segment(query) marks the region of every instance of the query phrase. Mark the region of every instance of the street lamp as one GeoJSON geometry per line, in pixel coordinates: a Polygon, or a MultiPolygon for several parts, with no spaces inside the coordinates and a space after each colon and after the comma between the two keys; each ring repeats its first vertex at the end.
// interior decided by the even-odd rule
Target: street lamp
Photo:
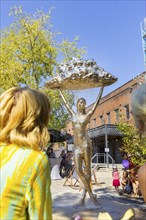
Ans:
{"type": "Polygon", "coordinates": [[[109,157],[108,152],[109,154],[108,141],[107,130],[107,126],[105,123],[105,146],[106,160],[106,167],[109,168],[109,157]]]}

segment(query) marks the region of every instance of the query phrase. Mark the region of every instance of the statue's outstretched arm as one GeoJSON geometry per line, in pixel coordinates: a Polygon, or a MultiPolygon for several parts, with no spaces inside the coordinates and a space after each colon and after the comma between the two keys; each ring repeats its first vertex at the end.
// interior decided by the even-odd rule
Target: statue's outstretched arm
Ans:
{"type": "Polygon", "coordinates": [[[101,87],[97,98],[95,102],[92,107],[87,114],[87,119],[88,121],[96,109],[98,104],[99,104],[100,99],[101,99],[104,88],[105,87],[101,87]]]}
{"type": "Polygon", "coordinates": [[[60,88],[59,91],[59,92],[62,99],[64,103],[67,110],[68,110],[69,114],[73,115],[74,113],[74,112],[70,107],[65,98],[60,88]]]}

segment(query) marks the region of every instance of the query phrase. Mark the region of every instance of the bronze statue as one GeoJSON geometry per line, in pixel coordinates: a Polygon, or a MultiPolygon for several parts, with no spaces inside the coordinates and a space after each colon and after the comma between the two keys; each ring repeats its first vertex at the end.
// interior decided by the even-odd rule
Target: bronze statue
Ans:
{"type": "Polygon", "coordinates": [[[84,59],[73,58],[72,60],[66,63],[62,63],[58,68],[58,75],[46,84],[48,88],[55,89],[59,89],[60,94],[67,109],[70,115],[71,115],[74,134],[74,160],[77,173],[84,185],[84,189],[79,205],[83,205],[85,202],[86,193],[88,192],[91,199],[93,203],[96,207],[99,207],[99,203],[98,203],[96,195],[93,194],[90,184],[91,180],[91,168],[92,146],[91,142],[86,132],[86,127],[100,100],[103,92],[104,87],[112,84],[117,81],[117,78],[106,71],[103,68],[99,67],[93,59],[83,60],[84,59]],[[99,94],[96,101],[93,105],[91,109],[86,113],[86,100],[81,97],[77,102],[77,114],[71,109],[62,92],[62,90],[79,90],[91,88],[95,88],[100,86],[99,94]],[[84,161],[85,170],[83,170],[83,163],[84,161]]]}
{"type": "Polygon", "coordinates": [[[85,201],[86,193],[88,192],[91,199],[93,203],[96,207],[99,207],[99,204],[97,200],[97,196],[92,192],[90,184],[91,182],[91,165],[92,149],[92,145],[90,139],[87,134],[86,131],[86,127],[100,100],[103,92],[104,87],[101,87],[100,91],[95,103],[93,105],[91,109],[86,113],[86,100],[82,98],[78,99],[76,106],[77,108],[77,113],[76,113],[71,109],[64,96],[60,88],[59,90],[60,94],[65,105],[68,111],[71,116],[73,128],[74,136],[74,161],[77,173],[84,185],[83,193],[80,202],[79,200],[79,205],[84,205],[85,201]],[[83,163],[84,161],[85,171],[83,169],[83,163]]]}

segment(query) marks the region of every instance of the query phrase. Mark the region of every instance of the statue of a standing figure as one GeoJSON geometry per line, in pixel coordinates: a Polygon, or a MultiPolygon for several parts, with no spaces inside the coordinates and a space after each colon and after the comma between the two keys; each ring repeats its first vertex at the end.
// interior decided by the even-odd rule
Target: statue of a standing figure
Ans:
{"type": "Polygon", "coordinates": [[[101,87],[97,98],[91,109],[86,113],[86,100],[82,98],[78,99],[76,106],[77,108],[77,113],[76,113],[71,109],[62,92],[60,88],[59,90],[60,94],[65,105],[70,115],[71,115],[73,128],[74,136],[74,161],[77,173],[84,185],[83,193],[80,202],[79,200],[79,205],[84,205],[85,201],[86,193],[88,192],[93,204],[97,207],[101,206],[97,200],[97,198],[96,194],[93,194],[90,184],[91,180],[91,165],[92,149],[92,145],[90,139],[87,134],[86,131],[86,127],[98,104],[101,98],[103,91],[104,87],[101,87]],[[84,173],[83,166],[84,161],[85,171],[84,173]]]}

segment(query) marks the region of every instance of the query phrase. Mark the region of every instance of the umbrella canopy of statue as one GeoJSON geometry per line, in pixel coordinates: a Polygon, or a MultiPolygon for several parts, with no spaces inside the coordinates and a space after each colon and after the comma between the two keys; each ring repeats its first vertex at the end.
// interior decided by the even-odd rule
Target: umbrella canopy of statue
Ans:
{"type": "Polygon", "coordinates": [[[58,130],[52,129],[48,129],[50,136],[50,142],[53,143],[59,142],[63,142],[70,139],[71,137],[71,135],[69,133],[58,130]]]}
{"type": "Polygon", "coordinates": [[[109,86],[117,81],[117,77],[116,77],[97,65],[94,59],[85,60],[81,59],[72,59],[72,60],[66,63],[62,63],[58,68],[58,75],[48,82],[46,84],[47,87],[51,89],[76,90],[80,90],[105,86],[109,86]]]}

